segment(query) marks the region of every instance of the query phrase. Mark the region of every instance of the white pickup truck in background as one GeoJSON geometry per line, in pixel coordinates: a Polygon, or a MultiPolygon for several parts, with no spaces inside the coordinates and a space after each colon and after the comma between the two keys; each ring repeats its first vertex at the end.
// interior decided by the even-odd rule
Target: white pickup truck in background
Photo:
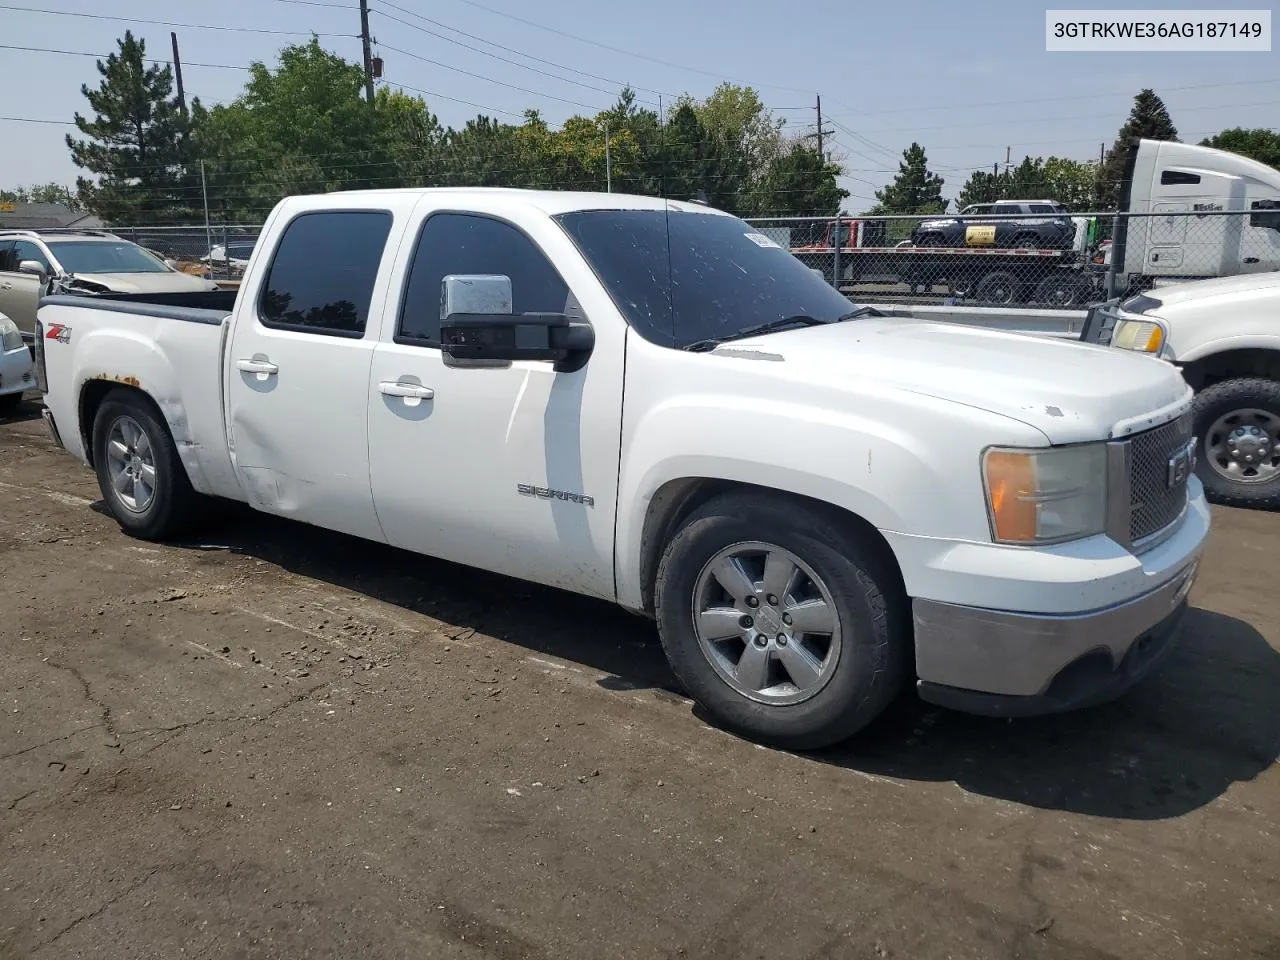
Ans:
{"type": "Polygon", "coordinates": [[[928,701],[1005,716],[1068,709],[1118,696],[1171,649],[1210,523],[1201,485],[1192,472],[1191,389],[1170,365],[1121,350],[887,317],[853,306],[782,248],[740,220],[699,205],[617,195],[471,189],[350,192],[286,199],[272,211],[233,302],[224,294],[48,297],[39,310],[37,369],[52,437],[96,470],[105,503],[124,529],[147,539],[174,536],[198,518],[200,497],[239,499],[262,511],[616,603],[656,619],[663,646],[684,687],[731,729],[773,744],[809,749],[845,738],[874,718],[912,677],[928,701]]]}
{"type": "Polygon", "coordinates": [[[1210,500],[1227,505],[1272,508],[1280,506],[1280,271],[1189,282],[1156,288],[1133,298],[1112,300],[1091,309],[1081,340],[1157,356],[1177,366],[1196,393],[1195,429],[1200,448],[1197,469],[1210,500]]]}

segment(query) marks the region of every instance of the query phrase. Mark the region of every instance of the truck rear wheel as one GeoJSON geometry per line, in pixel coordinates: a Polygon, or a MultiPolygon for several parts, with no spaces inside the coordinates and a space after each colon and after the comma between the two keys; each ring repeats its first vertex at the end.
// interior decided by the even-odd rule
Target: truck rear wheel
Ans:
{"type": "Polygon", "coordinates": [[[92,436],[93,459],[101,493],[113,516],[125,531],[141,539],[156,540],[175,535],[187,529],[195,514],[198,496],[192,488],[169,431],[149,402],[134,391],[122,389],[113,391],[104,398],[95,415],[92,436]]]}
{"type": "Polygon", "coordinates": [[[1213,384],[1198,393],[1195,400],[1195,428],[1199,449],[1196,471],[1205,487],[1207,498],[1214,503],[1241,507],[1272,508],[1280,506],[1280,383],[1264,378],[1237,378],[1213,384]]]}
{"type": "Polygon", "coordinates": [[[754,495],[732,494],[714,499],[695,512],[667,546],[659,566],[655,591],[657,619],[663,646],[674,672],[691,695],[729,728],[751,739],[791,749],[816,749],[846,739],[879,715],[900,690],[910,642],[906,622],[907,602],[891,558],[811,509],[754,495]]]}
{"type": "Polygon", "coordinates": [[[1000,270],[989,272],[978,281],[973,296],[974,300],[980,303],[1000,305],[1014,303],[1020,283],[1011,272],[1000,270]]]}

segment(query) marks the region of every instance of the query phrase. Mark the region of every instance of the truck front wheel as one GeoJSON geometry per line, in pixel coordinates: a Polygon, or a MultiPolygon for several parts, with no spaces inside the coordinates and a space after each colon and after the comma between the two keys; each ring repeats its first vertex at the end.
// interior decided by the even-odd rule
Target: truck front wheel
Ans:
{"type": "Polygon", "coordinates": [[[103,498],[111,513],[126,532],[143,539],[156,540],[179,533],[187,528],[195,513],[197,495],[192,488],[169,431],[148,401],[133,390],[114,390],[104,398],[95,415],[92,436],[94,466],[103,498]]]}
{"type": "Polygon", "coordinates": [[[1280,505],[1280,383],[1264,378],[1237,378],[1216,383],[1200,391],[1195,398],[1195,429],[1199,447],[1197,471],[1210,502],[1237,507],[1273,508],[1280,505]]]}
{"type": "Polygon", "coordinates": [[[731,494],[716,498],[696,511],[669,543],[660,562],[655,589],[656,612],[662,644],[675,674],[692,696],[729,728],[752,739],[791,749],[816,749],[846,739],[879,715],[900,690],[909,648],[906,598],[892,560],[870,542],[808,507],[753,495],[731,494]]]}

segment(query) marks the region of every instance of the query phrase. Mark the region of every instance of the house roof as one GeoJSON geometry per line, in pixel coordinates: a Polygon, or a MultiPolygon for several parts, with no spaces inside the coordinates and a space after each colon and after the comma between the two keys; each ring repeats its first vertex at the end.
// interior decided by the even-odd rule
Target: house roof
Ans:
{"type": "Polygon", "coordinates": [[[85,212],[77,212],[61,204],[49,203],[19,203],[0,203],[0,228],[11,229],[29,229],[74,227],[93,228],[101,228],[105,225],[100,219],[85,212]]]}

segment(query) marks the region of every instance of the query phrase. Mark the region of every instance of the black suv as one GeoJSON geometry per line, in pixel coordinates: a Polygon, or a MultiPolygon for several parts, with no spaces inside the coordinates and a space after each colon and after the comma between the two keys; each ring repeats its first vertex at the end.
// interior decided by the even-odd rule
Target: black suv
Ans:
{"type": "Polygon", "coordinates": [[[974,204],[965,208],[955,217],[924,220],[913,230],[912,241],[917,246],[970,247],[977,246],[1019,249],[1072,249],[1077,228],[1062,204],[1047,200],[1003,200],[992,203],[974,204]]]}

